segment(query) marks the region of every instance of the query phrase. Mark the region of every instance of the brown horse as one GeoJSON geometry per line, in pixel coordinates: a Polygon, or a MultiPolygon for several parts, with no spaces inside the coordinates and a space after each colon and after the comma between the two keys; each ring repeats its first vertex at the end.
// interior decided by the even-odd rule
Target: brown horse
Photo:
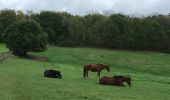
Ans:
{"type": "Polygon", "coordinates": [[[109,85],[122,86],[126,86],[122,83],[126,82],[129,86],[130,88],[131,86],[131,78],[130,77],[122,76],[115,76],[111,77],[105,76],[101,78],[100,77],[99,84],[109,85]]]}
{"type": "Polygon", "coordinates": [[[88,73],[89,71],[93,72],[97,72],[97,78],[100,78],[100,72],[104,69],[106,69],[109,73],[110,71],[110,65],[106,64],[88,64],[84,65],[83,75],[85,79],[87,77],[88,79],[88,73]]]}

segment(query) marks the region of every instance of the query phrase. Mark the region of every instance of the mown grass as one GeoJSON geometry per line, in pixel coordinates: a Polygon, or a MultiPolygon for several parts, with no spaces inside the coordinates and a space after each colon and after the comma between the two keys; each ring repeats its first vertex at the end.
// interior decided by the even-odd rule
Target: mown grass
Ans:
{"type": "Polygon", "coordinates": [[[170,55],[162,53],[148,52],[121,51],[99,49],[83,48],[70,48],[54,47],[50,47],[46,52],[34,54],[48,57],[49,61],[47,62],[43,62],[35,61],[27,59],[19,58],[14,56],[0,64],[0,99],[3,100],[144,100],[169,100],[170,96],[169,94],[170,92],[170,55]],[[127,75],[132,77],[132,87],[125,87],[107,86],[99,85],[96,77],[96,73],[89,72],[89,80],[84,80],[82,76],[82,68],[85,63],[106,63],[111,65],[111,72],[102,71],[101,76],[108,75],[110,76],[115,75],[127,75]],[[61,70],[63,77],[62,79],[43,78],[43,71],[46,69],[52,69],[61,70]]]}

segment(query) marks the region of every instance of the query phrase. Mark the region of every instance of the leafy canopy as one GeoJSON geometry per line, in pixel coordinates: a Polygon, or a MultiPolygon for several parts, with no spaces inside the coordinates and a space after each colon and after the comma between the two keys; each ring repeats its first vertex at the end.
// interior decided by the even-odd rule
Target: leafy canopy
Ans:
{"type": "Polygon", "coordinates": [[[8,27],[4,35],[3,36],[7,45],[7,46],[14,54],[19,55],[26,56],[26,52],[39,52],[44,51],[46,50],[47,38],[47,34],[43,32],[41,27],[36,21],[30,20],[20,20],[8,27]]]}

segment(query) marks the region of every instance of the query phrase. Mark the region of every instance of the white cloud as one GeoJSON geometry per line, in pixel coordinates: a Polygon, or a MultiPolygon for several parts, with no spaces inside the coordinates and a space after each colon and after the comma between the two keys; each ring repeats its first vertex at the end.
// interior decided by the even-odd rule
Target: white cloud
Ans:
{"type": "Polygon", "coordinates": [[[44,10],[63,11],[67,11],[71,13],[78,14],[84,14],[89,11],[92,10],[102,11],[103,10],[113,10],[116,12],[122,12],[128,14],[134,13],[147,14],[155,12],[164,14],[166,13],[170,13],[170,8],[169,3],[170,5],[170,0],[0,0],[0,9],[9,8],[9,9],[22,10],[26,11],[27,10],[39,11],[44,10]]]}

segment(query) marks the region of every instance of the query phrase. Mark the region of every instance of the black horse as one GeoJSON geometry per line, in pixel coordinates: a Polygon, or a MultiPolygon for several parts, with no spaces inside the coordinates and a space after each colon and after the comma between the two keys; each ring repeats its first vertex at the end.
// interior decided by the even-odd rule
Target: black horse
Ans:
{"type": "Polygon", "coordinates": [[[61,74],[60,71],[52,70],[51,70],[45,70],[44,73],[44,77],[55,78],[60,78],[61,80],[62,76],[61,74]]]}

